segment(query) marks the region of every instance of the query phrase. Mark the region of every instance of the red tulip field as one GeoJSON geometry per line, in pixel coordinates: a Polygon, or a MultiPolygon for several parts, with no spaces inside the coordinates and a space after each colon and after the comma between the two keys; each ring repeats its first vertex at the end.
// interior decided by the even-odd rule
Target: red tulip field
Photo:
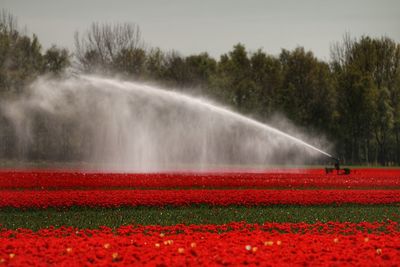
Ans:
{"type": "Polygon", "coordinates": [[[323,169],[292,170],[270,170],[266,172],[234,172],[129,174],[62,171],[21,171],[5,170],[0,172],[0,266],[81,266],[94,265],[109,266],[235,266],[239,265],[284,266],[328,265],[337,266],[394,266],[400,264],[400,170],[390,169],[356,169],[349,175],[326,174],[323,169]]]}

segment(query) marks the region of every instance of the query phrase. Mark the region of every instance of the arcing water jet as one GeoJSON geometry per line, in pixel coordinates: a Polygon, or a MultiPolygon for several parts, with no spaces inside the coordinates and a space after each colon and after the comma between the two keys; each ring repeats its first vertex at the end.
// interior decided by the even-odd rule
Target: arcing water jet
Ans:
{"type": "Polygon", "coordinates": [[[3,116],[13,125],[19,154],[25,155],[27,160],[42,159],[57,161],[71,160],[88,162],[107,170],[130,171],[151,171],[189,169],[194,170],[237,166],[283,164],[301,164],[312,158],[318,158],[321,154],[332,158],[330,154],[302,140],[277,129],[201,99],[139,83],[89,76],[80,75],[61,80],[41,78],[31,85],[27,94],[15,101],[5,104],[2,109],[3,116]]]}

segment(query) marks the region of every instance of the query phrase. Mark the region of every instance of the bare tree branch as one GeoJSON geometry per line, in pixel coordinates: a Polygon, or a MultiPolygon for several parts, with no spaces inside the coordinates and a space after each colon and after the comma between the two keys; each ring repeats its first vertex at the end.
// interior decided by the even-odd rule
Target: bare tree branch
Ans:
{"type": "Polygon", "coordinates": [[[140,29],[137,25],[129,23],[110,25],[112,24],[107,24],[93,23],[88,31],[81,37],[78,32],[75,35],[75,47],[77,60],[82,65],[84,69],[89,69],[93,67],[93,65],[101,65],[100,67],[108,67],[113,66],[117,57],[126,51],[134,51],[140,49],[144,50],[144,43],[142,40],[140,29]]]}

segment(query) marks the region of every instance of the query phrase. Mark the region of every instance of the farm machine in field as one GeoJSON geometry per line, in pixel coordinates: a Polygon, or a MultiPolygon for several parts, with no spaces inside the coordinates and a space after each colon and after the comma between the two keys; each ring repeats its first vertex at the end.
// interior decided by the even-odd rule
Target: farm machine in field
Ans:
{"type": "Polygon", "coordinates": [[[334,157],[330,157],[331,160],[333,160],[333,167],[326,167],[325,170],[326,174],[333,173],[335,170],[337,174],[338,175],[349,175],[351,172],[350,168],[341,168],[339,159],[334,157]]]}

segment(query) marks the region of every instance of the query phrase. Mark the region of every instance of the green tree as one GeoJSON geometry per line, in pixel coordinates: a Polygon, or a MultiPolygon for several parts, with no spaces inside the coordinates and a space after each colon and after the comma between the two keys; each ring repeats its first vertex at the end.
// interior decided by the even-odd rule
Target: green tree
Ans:
{"type": "Polygon", "coordinates": [[[277,58],[266,54],[260,49],[253,53],[250,59],[251,65],[251,77],[258,89],[258,95],[256,96],[257,100],[257,112],[262,118],[266,118],[272,115],[279,107],[279,103],[277,103],[277,97],[276,97],[279,92],[279,90],[282,86],[282,66],[280,60],[277,58]]]}
{"type": "Polygon", "coordinates": [[[146,53],[144,49],[134,49],[128,48],[130,49],[122,49],[118,54],[113,61],[114,69],[120,73],[127,74],[129,76],[133,75],[136,79],[137,78],[143,75],[145,70],[146,57],[146,53]]]}
{"type": "Polygon", "coordinates": [[[202,53],[198,55],[193,55],[186,57],[185,62],[188,69],[188,73],[190,82],[192,86],[208,87],[209,83],[210,77],[216,73],[217,62],[206,53],[202,53]]]}
{"type": "MultiPolygon", "coordinates": [[[[14,98],[23,93],[29,84],[40,75],[48,73],[59,74],[69,65],[69,56],[67,51],[54,46],[49,49],[43,55],[41,45],[36,35],[30,37],[19,32],[16,18],[9,13],[3,10],[0,14],[0,101],[6,101],[10,98],[14,98]]],[[[10,120],[0,112],[0,157],[4,157],[9,158],[18,157],[18,145],[13,126],[10,120]]],[[[46,139],[47,135],[41,136],[48,143],[40,144],[36,144],[32,151],[43,149],[50,143],[46,139]]],[[[38,125],[45,120],[36,117],[34,122],[38,125]]]]}
{"type": "MultiPolygon", "coordinates": [[[[397,155],[397,162],[400,155],[398,133],[399,128],[397,127],[399,104],[399,85],[397,81],[399,80],[400,55],[398,47],[394,41],[386,37],[373,39],[364,35],[358,40],[352,39],[347,34],[342,44],[335,44],[332,55],[333,60],[332,66],[336,76],[339,80],[338,85],[338,90],[345,88],[350,91],[358,90],[365,93],[361,95],[348,95],[345,97],[354,97],[353,102],[355,106],[364,103],[366,110],[357,110],[350,106],[348,110],[344,109],[340,113],[355,117],[364,117],[362,122],[356,120],[352,123],[362,125],[352,125],[353,128],[362,128],[364,134],[356,134],[358,138],[358,142],[351,142],[351,148],[347,150],[356,158],[369,162],[371,157],[383,164],[387,164],[390,160],[391,151],[390,147],[394,147],[394,154],[397,155]],[[364,138],[364,157],[357,156],[361,151],[355,143],[359,144],[359,138],[364,138]],[[359,77],[358,82],[347,78],[353,76],[356,71],[359,77]],[[396,141],[396,145],[390,144],[394,138],[396,141]],[[371,156],[371,150],[375,151],[373,156],[371,156]],[[364,112],[364,115],[359,115],[358,112],[364,112]]],[[[346,100],[339,97],[338,102],[346,100]]]]}
{"type": "Polygon", "coordinates": [[[349,68],[346,72],[341,73],[338,77],[338,98],[337,102],[338,116],[336,122],[336,132],[338,139],[338,147],[339,153],[347,163],[358,163],[370,161],[370,140],[372,136],[372,120],[375,109],[376,92],[372,80],[357,69],[353,68],[349,68]]]}
{"type": "Polygon", "coordinates": [[[59,73],[70,65],[68,52],[64,49],[60,49],[54,46],[47,50],[43,56],[42,51],[42,47],[36,35],[30,37],[22,34],[18,31],[16,18],[7,12],[3,10],[0,14],[0,94],[18,94],[22,92],[28,83],[32,82],[39,75],[46,73],[59,73]]]}
{"type": "Polygon", "coordinates": [[[226,103],[243,112],[254,112],[257,108],[257,102],[258,88],[251,77],[251,63],[244,45],[238,44],[234,46],[232,51],[227,54],[221,56],[221,58],[217,66],[217,74],[213,79],[211,84],[216,95],[226,103]]]}
{"type": "Polygon", "coordinates": [[[381,88],[378,93],[376,105],[377,105],[376,109],[373,115],[373,127],[376,140],[378,146],[377,161],[383,165],[387,164],[388,154],[388,145],[391,132],[393,129],[394,120],[393,115],[393,109],[390,102],[390,94],[389,90],[385,88],[381,88]]]}
{"type": "Polygon", "coordinates": [[[70,56],[67,50],[65,49],[61,49],[53,45],[50,49],[48,49],[44,55],[44,67],[47,72],[50,72],[56,75],[60,75],[70,64],[70,56]]]}
{"type": "Polygon", "coordinates": [[[153,48],[152,50],[151,48],[147,55],[145,64],[146,74],[148,78],[158,80],[162,79],[163,74],[163,70],[165,62],[165,54],[158,48],[153,48]]]}
{"type": "Polygon", "coordinates": [[[283,78],[282,87],[278,96],[278,102],[290,119],[303,126],[313,128],[318,131],[330,131],[335,113],[336,99],[336,93],[331,76],[329,66],[325,63],[320,61],[310,52],[305,52],[303,48],[299,47],[292,51],[283,50],[280,55],[281,65],[282,63],[283,78]]]}
{"type": "Polygon", "coordinates": [[[182,88],[188,85],[189,81],[189,71],[186,66],[185,58],[175,51],[173,51],[166,55],[165,60],[163,65],[162,78],[167,83],[172,86],[176,86],[182,88]]]}

